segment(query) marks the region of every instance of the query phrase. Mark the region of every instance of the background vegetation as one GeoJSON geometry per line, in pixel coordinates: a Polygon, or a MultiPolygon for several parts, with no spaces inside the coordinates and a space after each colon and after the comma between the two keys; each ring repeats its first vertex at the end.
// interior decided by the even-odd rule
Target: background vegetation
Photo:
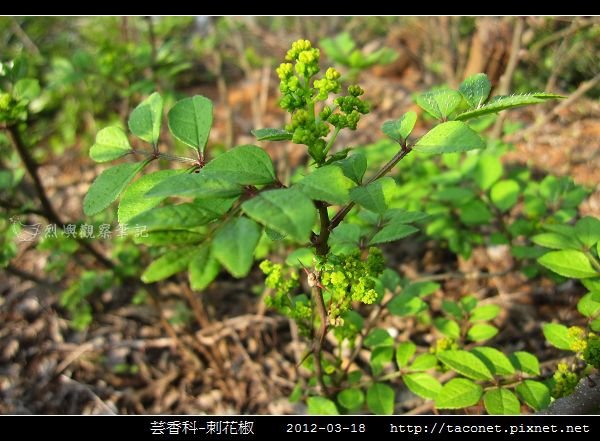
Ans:
{"type": "MultiPolygon", "coordinates": [[[[393,155],[396,147],[380,130],[381,124],[412,110],[421,116],[412,135],[421,137],[433,124],[433,118],[414,103],[420,92],[444,85],[456,89],[464,78],[481,71],[489,75],[493,96],[537,90],[560,94],[568,98],[478,120],[476,129],[486,136],[488,148],[478,155],[454,154],[442,158],[410,156],[390,175],[399,185],[392,207],[425,213],[428,218],[416,219],[419,233],[382,247],[387,267],[378,289],[385,306],[361,306],[356,318],[359,344],[347,348],[333,333],[324,348],[351,370],[363,372],[365,380],[384,377],[393,392],[392,410],[397,413],[437,413],[431,394],[395,377],[393,365],[423,382],[423,372],[441,371],[441,382],[453,381],[452,363],[432,366],[432,356],[458,341],[468,350],[482,342],[509,355],[530,352],[539,360],[539,368],[520,369],[519,380],[535,375],[556,398],[562,395],[556,387],[560,363],[568,362],[568,372],[583,370],[568,353],[574,349],[558,324],[597,331],[599,301],[590,293],[599,292],[596,243],[547,225],[575,226],[580,219],[600,217],[599,166],[600,24],[597,18],[343,17],[160,17],[49,18],[38,17],[0,17],[0,293],[0,413],[307,413],[306,400],[312,389],[310,367],[299,364],[308,348],[295,322],[265,307],[265,298],[272,295],[257,264],[240,281],[222,270],[200,290],[191,289],[186,273],[173,273],[142,283],[142,273],[165,251],[165,239],[146,239],[144,230],[126,230],[116,207],[93,217],[83,216],[82,201],[92,181],[107,167],[90,161],[88,154],[100,129],[110,125],[125,127],[133,108],[157,90],[169,110],[179,99],[200,94],[214,101],[214,121],[208,142],[212,156],[241,144],[259,144],[269,152],[281,180],[295,181],[308,163],[305,150],[293,143],[256,142],[251,129],[283,126],[289,122],[278,107],[279,86],[275,71],[292,41],[306,37],[322,48],[322,59],[339,70],[345,83],[359,82],[373,108],[360,121],[359,130],[342,132],[337,144],[362,150],[375,171],[393,155]],[[562,273],[538,258],[555,248],[568,250],[574,245],[551,243],[550,234],[571,238],[591,256],[589,274],[562,273]],[[476,303],[483,316],[473,318],[476,303]]],[[[261,237],[253,257],[281,262],[292,248],[285,241],[274,244],[261,237]]],[[[544,407],[545,395],[518,391],[522,413],[544,407]]],[[[158,143],[178,158],[190,151],[164,131],[158,143]]],[[[333,247],[341,251],[356,239],[352,227],[332,238],[333,247]]],[[[340,411],[352,410],[357,394],[336,399],[340,411]]],[[[330,411],[330,402],[309,401],[309,411],[330,411]]],[[[181,168],[181,164],[163,159],[150,170],[181,168]]],[[[469,413],[485,413],[484,402],[467,408],[469,413]]],[[[369,217],[356,215],[353,225],[369,225],[369,217]]],[[[366,403],[360,411],[389,412],[366,403]]],[[[587,271],[585,262],[573,266],[587,271]]]]}

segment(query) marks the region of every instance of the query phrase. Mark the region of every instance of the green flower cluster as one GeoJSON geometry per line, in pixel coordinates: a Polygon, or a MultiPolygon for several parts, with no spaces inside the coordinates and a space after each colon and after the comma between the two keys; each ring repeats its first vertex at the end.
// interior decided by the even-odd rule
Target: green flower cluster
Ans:
{"type": "Polygon", "coordinates": [[[554,374],[552,380],[553,385],[552,392],[552,396],[555,398],[560,398],[569,395],[573,392],[579,381],[579,377],[577,373],[570,370],[567,363],[562,362],[557,365],[557,370],[554,374]]]}
{"type": "Polygon", "coordinates": [[[10,94],[6,93],[0,93],[0,111],[5,111],[9,109],[11,98],[10,94]]]}
{"type": "Polygon", "coordinates": [[[333,327],[340,324],[339,316],[351,308],[351,302],[360,302],[366,304],[373,304],[379,296],[375,290],[375,280],[382,272],[385,267],[382,252],[377,248],[370,248],[368,258],[362,261],[359,251],[347,256],[339,256],[331,255],[317,262],[315,267],[320,276],[320,282],[325,291],[324,296],[329,305],[328,320],[333,327]]]}
{"type": "Polygon", "coordinates": [[[590,365],[600,370],[600,336],[590,332],[589,338],[588,336],[586,347],[583,353],[583,359],[590,365]]]}
{"type": "Polygon", "coordinates": [[[455,340],[448,338],[443,338],[436,340],[435,346],[432,346],[429,351],[431,353],[435,355],[441,352],[458,349],[458,346],[455,340]]]}
{"type": "Polygon", "coordinates": [[[364,90],[359,86],[355,85],[348,87],[348,95],[339,97],[334,100],[334,104],[339,108],[340,112],[333,114],[333,109],[329,109],[325,114],[321,114],[323,119],[327,121],[335,127],[339,129],[348,128],[355,131],[361,115],[369,113],[370,109],[370,104],[358,97],[364,94],[364,90]]]}
{"type": "Polygon", "coordinates": [[[269,307],[276,309],[282,314],[294,320],[309,332],[310,326],[309,326],[312,315],[312,310],[309,300],[305,295],[293,296],[293,291],[299,287],[299,278],[297,272],[291,270],[285,275],[283,265],[274,263],[265,259],[259,266],[266,276],[265,285],[274,291],[273,295],[265,297],[265,304],[269,307]]]}
{"type": "Polygon", "coordinates": [[[324,164],[329,149],[339,131],[344,128],[355,130],[362,114],[369,113],[370,107],[368,103],[359,98],[365,92],[358,86],[349,86],[348,95],[336,98],[332,106],[325,105],[317,115],[315,108],[316,103],[327,101],[330,95],[339,93],[341,89],[341,74],[335,69],[331,67],[327,69],[323,77],[311,80],[320,70],[319,64],[320,54],[319,49],[313,48],[309,40],[298,40],[292,44],[291,48],[286,55],[286,61],[275,70],[280,80],[280,91],[282,96],[279,102],[280,107],[292,114],[292,121],[284,128],[292,134],[292,139],[294,143],[307,145],[310,156],[319,164],[324,164]],[[324,139],[330,132],[331,126],[335,127],[336,131],[328,142],[324,139]]]}
{"type": "Polygon", "coordinates": [[[575,352],[579,352],[584,351],[587,345],[585,331],[583,328],[577,326],[573,326],[568,329],[568,335],[571,339],[570,345],[570,349],[575,352]]]}

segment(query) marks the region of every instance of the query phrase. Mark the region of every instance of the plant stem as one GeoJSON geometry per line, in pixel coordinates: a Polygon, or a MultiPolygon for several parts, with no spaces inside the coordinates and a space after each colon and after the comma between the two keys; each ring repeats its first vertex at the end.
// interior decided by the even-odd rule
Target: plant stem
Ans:
{"type": "Polygon", "coordinates": [[[324,154],[326,155],[329,151],[336,139],[341,129],[340,127],[336,127],[335,131],[334,132],[330,138],[327,144],[324,149],[324,154]]]}
{"type": "Polygon", "coordinates": [[[323,374],[321,364],[321,357],[322,349],[326,333],[327,333],[327,314],[324,302],[321,288],[315,285],[312,289],[312,295],[315,302],[320,322],[319,327],[314,337],[312,350],[313,354],[315,371],[317,379],[323,395],[328,395],[328,391],[323,379],[323,374]]]}
{"type": "MultiPolygon", "coordinates": [[[[369,184],[384,176],[392,170],[397,163],[401,161],[406,155],[412,151],[412,148],[407,146],[404,142],[400,151],[394,155],[395,156],[379,170],[374,176],[369,179],[365,185],[369,184]]],[[[351,202],[338,211],[329,224],[329,230],[331,231],[338,226],[345,217],[351,210],[356,203],[351,202]]]]}
{"type": "MultiPolygon", "coordinates": [[[[323,376],[321,364],[321,357],[322,349],[327,330],[327,311],[324,302],[322,290],[320,286],[313,286],[311,292],[316,307],[316,311],[320,322],[319,327],[314,335],[312,352],[313,352],[315,371],[321,390],[324,395],[328,395],[327,388],[323,380],[323,376]]],[[[328,241],[330,233],[329,224],[329,215],[327,209],[327,204],[317,200],[316,205],[318,209],[320,218],[320,232],[315,241],[315,251],[318,256],[323,256],[327,255],[329,248],[328,241]]]]}
{"type": "MultiPolygon", "coordinates": [[[[17,151],[28,173],[33,181],[39,199],[43,209],[44,216],[50,222],[62,227],[64,225],[60,217],[54,209],[45,191],[38,173],[38,165],[33,158],[23,141],[16,125],[10,125],[6,127],[11,142],[17,151]]],[[[82,238],[76,237],[76,241],[88,251],[105,267],[111,269],[115,269],[115,264],[97,250],[89,243],[82,238]]]]}
{"type": "Polygon", "coordinates": [[[600,263],[593,255],[593,254],[588,251],[583,252],[590,261],[593,267],[599,272],[600,272],[600,263]]]}
{"type": "Polygon", "coordinates": [[[148,157],[152,157],[162,159],[181,162],[186,163],[198,164],[200,161],[192,158],[175,155],[173,155],[166,153],[160,153],[157,151],[151,151],[136,149],[132,149],[132,153],[136,154],[140,154],[148,157]]]}
{"type": "Polygon", "coordinates": [[[328,241],[330,233],[330,222],[326,204],[318,200],[316,203],[318,209],[320,220],[320,232],[316,240],[315,244],[316,250],[316,254],[320,256],[325,256],[329,250],[328,241]]]}

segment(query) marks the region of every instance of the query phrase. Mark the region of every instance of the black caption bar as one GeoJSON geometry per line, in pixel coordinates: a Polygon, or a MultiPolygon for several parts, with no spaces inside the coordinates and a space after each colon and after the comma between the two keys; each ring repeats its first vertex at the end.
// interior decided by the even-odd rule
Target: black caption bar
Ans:
{"type": "Polygon", "coordinates": [[[63,439],[81,439],[82,435],[126,438],[130,436],[132,440],[244,440],[267,439],[272,436],[279,440],[296,439],[323,435],[328,438],[366,440],[373,441],[373,435],[379,439],[417,440],[478,438],[486,440],[491,437],[496,439],[513,440],[556,434],[562,437],[569,437],[569,441],[591,438],[598,439],[600,420],[599,416],[522,416],[516,417],[474,416],[272,416],[181,416],[5,416],[0,418],[0,423],[6,433],[10,433],[12,428],[17,429],[22,438],[59,436],[63,439]]]}

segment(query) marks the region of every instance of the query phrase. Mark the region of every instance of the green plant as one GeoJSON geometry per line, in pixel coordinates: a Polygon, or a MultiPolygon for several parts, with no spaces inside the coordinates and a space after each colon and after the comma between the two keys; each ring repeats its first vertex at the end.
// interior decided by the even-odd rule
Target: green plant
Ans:
{"type": "MultiPolygon", "coordinates": [[[[368,161],[368,152],[352,148],[337,150],[334,144],[341,130],[356,130],[361,117],[371,109],[358,85],[351,85],[342,92],[339,73],[333,67],[320,74],[319,51],[304,39],[294,43],[277,71],[282,95],[279,106],[291,114],[291,122],[282,129],[258,129],[253,132],[259,141],[291,141],[305,146],[311,162],[299,170],[290,183],[279,180],[269,155],[257,145],[237,146],[211,159],[207,143],[212,121],[212,103],[201,95],[183,99],[170,108],[167,116],[170,134],[192,151],[192,157],[179,157],[159,150],[157,141],[161,132],[163,99],[154,92],[131,113],[128,124],[131,133],[150,145],[150,149],[133,149],[125,132],[121,127],[107,127],[98,132],[89,156],[101,163],[129,156],[135,159],[106,169],[95,179],[84,201],[84,212],[92,217],[110,206],[122,193],[117,214],[121,223],[144,226],[149,234],[138,242],[148,245],[155,259],[141,276],[148,284],[187,270],[192,289],[203,290],[223,268],[235,277],[247,276],[264,242],[273,250],[293,250],[279,261],[263,261],[259,267],[267,275],[268,304],[296,321],[305,336],[312,338],[312,347],[300,363],[312,373],[306,389],[299,384],[291,398],[306,398],[311,413],[353,412],[365,405],[374,413],[393,414],[395,392],[389,382],[400,377],[416,395],[433,400],[439,409],[466,408],[482,401],[489,413],[519,413],[521,401],[536,410],[546,407],[551,401],[550,388],[536,378],[541,374],[536,356],[523,351],[507,355],[490,346],[479,346],[498,333],[493,322],[501,309],[494,305],[480,305],[472,295],[434,307],[426,298],[441,287],[433,282],[410,282],[385,266],[381,246],[418,232],[417,227],[435,213],[396,204],[401,185],[388,175],[409,153],[420,154],[413,161],[417,165],[434,163],[424,155],[453,154],[446,162],[460,169],[461,153],[486,147],[485,139],[475,130],[480,116],[560,97],[543,93],[489,98],[491,84],[483,73],[467,78],[457,90],[440,89],[417,96],[417,104],[440,123],[417,140],[410,139],[418,117],[413,111],[383,125],[382,131],[394,141],[391,158],[367,175],[368,169],[385,161],[368,161]],[[385,311],[394,316],[409,317],[439,337],[433,348],[418,347],[411,339],[397,343],[389,331],[366,322],[362,315],[363,305],[375,305],[376,316],[385,311]],[[189,164],[186,170],[162,170],[134,178],[153,161],[168,160],[189,164]],[[362,368],[355,362],[363,347],[370,351],[369,368],[362,368]],[[337,353],[325,351],[329,331],[337,342],[337,353]],[[171,197],[186,198],[185,202],[175,204],[171,197]]],[[[478,169],[470,175],[472,189],[460,186],[434,198],[442,219],[455,203],[462,207],[459,216],[465,229],[511,209],[521,194],[521,185],[511,176],[501,181],[504,171],[496,157],[482,156],[471,162],[478,169]]],[[[568,196],[545,219],[564,221],[568,216],[560,215],[568,196]]],[[[590,349],[588,357],[595,360],[595,349],[590,349]]],[[[506,229],[498,220],[501,234],[506,229]]],[[[581,198],[580,192],[569,197],[581,198]]]]}
{"type": "Polygon", "coordinates": [[[320,41],[320,45],[326,53],[329,58],[348,69],[348,79],[351,81],[356,81],[360,72],[369,68],[375,65],[383,65],[391,63],[397,59],[398,55],[394,50],[387,48],[380,48],[374,51],[367,53],[358,49],[356,43],[348,32],[344,32],[332,38],[325,38],[320,41]]]}

